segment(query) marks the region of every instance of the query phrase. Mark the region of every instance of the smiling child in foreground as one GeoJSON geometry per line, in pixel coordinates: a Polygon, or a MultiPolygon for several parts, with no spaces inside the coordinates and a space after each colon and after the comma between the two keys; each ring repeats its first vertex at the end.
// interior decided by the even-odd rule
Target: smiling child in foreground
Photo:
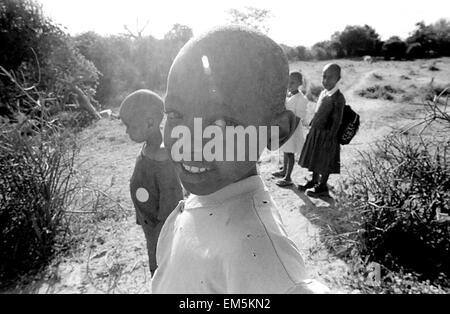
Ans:
{"type": "MultiPolygon", "coordinates": [[[[256,167],[257,161],[249,158],[250,140],[245,140],[245,160],[237,161],[236,148],[244,143],[229,143],[227,138],[223,135],[223,147],[234,146],[234,158],[225,161],[187,160],[176,161],[172,148],[181,139],[174,130],[182,125],[194,132],[194,118],[201,119],[203,127],[214,126],[220,129],[238,126],[246,127],[278,126],[279,140],[280,145],[287,141],[299,123],[292,111],[285,110],[285,101],[289,75],[288,62],[281,48],[269,38],[259,33],[238,27],[227,27],[214,30],[190,41],[181,49],[172,66],[169,74],[165,110],[168,118],[165,127],[164,143],[174,162],[176,171],[184,187],[193,194],[173,211],[163,227],[158,243],[157,256],[158,268],[152,281],[152,293],[227,293],[325,293],[328,289],[320,283],[307,279],[303,260],[296,246],[286,235],[279,212],[260,178],[256,167]]],[[[186,145],[184,153],[195,156],[194,145],[186,145]]],[[[271,140],[273,134],[267,136],[267,147],[277,149],[271,140]]],[[[258,147],[258,159],[264,148],[258,147]]]]}

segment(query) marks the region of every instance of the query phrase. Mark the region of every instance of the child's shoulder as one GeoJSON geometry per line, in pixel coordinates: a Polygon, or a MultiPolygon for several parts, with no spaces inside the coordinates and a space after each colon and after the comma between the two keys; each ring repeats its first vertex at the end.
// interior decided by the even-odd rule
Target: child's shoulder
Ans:
{"type": "Polygon", "coordinates": [[[339,103],[345,103],[346,101],[344,94],[340,91],[342,90],[338,90],[336,93],[336,97],[338,98],[336,98],[339,103]]]}

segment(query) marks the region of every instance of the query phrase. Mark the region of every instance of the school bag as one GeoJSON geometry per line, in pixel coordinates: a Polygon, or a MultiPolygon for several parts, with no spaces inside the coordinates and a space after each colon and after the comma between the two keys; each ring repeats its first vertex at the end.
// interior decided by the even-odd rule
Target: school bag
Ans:
{"type": "Polygon", "coordinates": [[[341,125],[338,132],[338,138],[339,144],[344,145],[349,144],[358,131],[360,124],[360,117],[349,105],[345,105],[344,108],[342,120],[341,125]]]}

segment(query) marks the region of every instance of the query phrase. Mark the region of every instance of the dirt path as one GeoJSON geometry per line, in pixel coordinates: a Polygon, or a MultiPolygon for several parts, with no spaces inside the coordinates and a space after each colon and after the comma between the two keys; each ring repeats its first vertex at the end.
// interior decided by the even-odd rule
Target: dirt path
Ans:
{"type": "MultiPolygon", "coordinates": [[[[15,292],[56,293],[150,293],[150,282],[143,234],[135,222],[128,186],[135,159],[140,149],[139,145],[132,144],[125,135],[123,125],[118,121],[102,120],[82,133],[81,139],[84,143],[80,157],[80,168],[90,171],[91,181],[101,188],[106,188],[114,200],[120,203],[122,218],[111,215],[97,221],[94,227],[83,231],[86,241],[76,250],[62,260],[49,271],[47,277],[15,292]]],[[[342,287],[340,281],[346,273],[348,266],[324,246],[324,230],[331,230],[346,218],[346,211],[336,209],[333,199],[325,200],[313,200],[294,189],[282,189],[276,186],[270,174],[279,167],[279,152],[266,153],[262,157],[259,166],[260,172],[279,209],[288,233],[300,249],[311,277],[316,278],[330,286],[335,293],[350,293],[342,287]]],[[[357,150],[370,148],[377,140],[408,119],[408,115],[403,112],[414,109],[387,101],[363,99],[356,94],[357,91],[373,83],[373,74],[380,69],[376,64],[356,69],[352,61],[346,69],[348,76],[342,89],[347,101],[361,116],[361,130],[352,143],[342,148],[342,175],[330,177],[330,185],[336,186],[340,177],[345,176],[357,160],[357,150]]],[[[292,176],[295,183],[303,183],[308,173],[296,165],[292,176]]],[[[314,74],[312,66],[306,69],[314,74]]]]}

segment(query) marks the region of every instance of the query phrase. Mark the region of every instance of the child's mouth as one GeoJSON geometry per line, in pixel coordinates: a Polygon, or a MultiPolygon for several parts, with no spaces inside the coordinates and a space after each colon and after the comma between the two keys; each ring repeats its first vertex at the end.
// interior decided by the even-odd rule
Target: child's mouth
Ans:
{"type": "Polygon", "coordinates": [[[210,170],[210,168],[204,167],[198,167],[192,166],[182,163],[182,168],[187,172],[191,174],[201,174],[206,172],[210,170]]]}

